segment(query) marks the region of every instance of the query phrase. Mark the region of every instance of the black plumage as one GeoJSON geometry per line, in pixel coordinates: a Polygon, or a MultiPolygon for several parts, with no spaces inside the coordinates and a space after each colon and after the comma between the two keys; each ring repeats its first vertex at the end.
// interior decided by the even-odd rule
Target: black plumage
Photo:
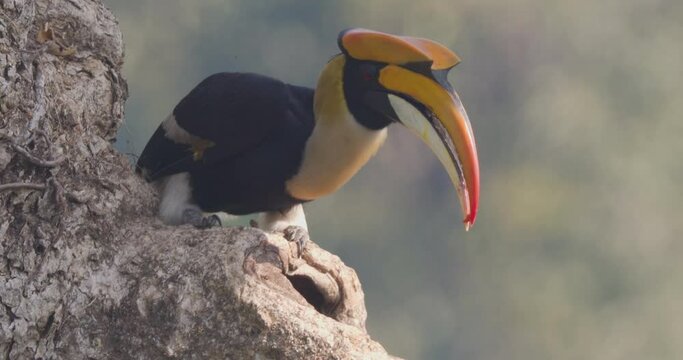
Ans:
{"type": "Polygon", "coordinates": [[[278,80],[256,74],[236,73],[220,73],[208,77],[193,89],[175,108],[173,114],[179,127],[210,145],[200,155],[195,158],[193,146],[170,139],[165,129],[160,125],[139,157],[138,166],[151,182],[173,174],[189,172],[193,201],[204,211],[210,212],[223,211],[233,214],[243,214],[284,209],[303,202],[290,196],[285,189],[285,182],[296,173],[301,163],[305,145],[314,127],[313,100],[314,90],[307,88],[286,84],[278,80]]]}

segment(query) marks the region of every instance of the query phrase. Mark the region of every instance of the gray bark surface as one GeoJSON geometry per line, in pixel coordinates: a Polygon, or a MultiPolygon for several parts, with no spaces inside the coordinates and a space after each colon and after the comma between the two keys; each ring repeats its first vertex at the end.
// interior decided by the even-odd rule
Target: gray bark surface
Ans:
{"type": "Polygon", "coordinates": [[[366,313],[361,286],[354,271],[343,264],[338,257],[311,243],[299,259],[296,247],[277,234],[268,234],[254,228],[226,228],[207,230],[165,226],[154,217],[157,200],[155,190],[135,175],[128,160],[111,147],[121,122],[128,89],[121,73],[124,43],[115,18],[98,0],[0,0],[0,255],[0,357],[7,359],[346,359],[390,359],[381,345],[371,340],[365,329],[366,313]]]}

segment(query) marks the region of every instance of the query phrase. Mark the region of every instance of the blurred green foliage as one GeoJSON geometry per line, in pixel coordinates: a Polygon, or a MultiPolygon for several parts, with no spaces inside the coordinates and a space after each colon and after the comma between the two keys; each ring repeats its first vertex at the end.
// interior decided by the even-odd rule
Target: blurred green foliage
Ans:
{"type": "Polygon", "coordinates": [[[434,155],[416,138],[397,126],[380,154],[340,192],[306,206],[313,239],[357,269],[366,291],[369,332],[394,354],[415,359],[679,359],[683,351],[683,265],[679,259],[683,251],[683,166],[680,157],[683,152],[683,1],[625,0],[548,2],[543,0],[299,1],[208,0],[198,1],[108,0],[121,23],[127,50],[125,70],[130,86],[126,126],[121,130],[119,148],[138,154],[156,126],[194,85],[211,73],[222,71],[259,72],[298,84],[314,86],[319,71],[336,50],[336,34],[342,29],[355,26],[425,37],[445,43],[464,59],[451,73],[451,80],[467,107],[478,142],[483,179],[481,213],[475,228],[467,234],[462,229],[456,195],[434,155]]]}

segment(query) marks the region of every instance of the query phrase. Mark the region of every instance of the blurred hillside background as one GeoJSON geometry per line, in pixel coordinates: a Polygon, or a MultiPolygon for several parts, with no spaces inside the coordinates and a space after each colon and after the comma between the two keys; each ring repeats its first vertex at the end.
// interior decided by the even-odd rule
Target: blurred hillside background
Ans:
{"type": "Polygon", "coordinates": [[[386,145],[361,173],[338,193],[305,206],[313,239],[357,270],[366,292],[369,332],[393,354],[412,359],[682,359],[683,348],[683,160],[683,1],[633,0],[577,1],[511,0],[359,0],[343,1],[165,0],[107,0],[120,20],[126,46],[126,72],[130,89],[126,126],[121,129],[118,146],[125,152],[139,154],[149,136],[180,99],[207,75],[222,71],[258,72],[301,85],[313,86],[323,65],[335,53],[337,32],[347,27],[363,27],[394,33],[426,37],[445,43],[464,59],[449,75],[469,112],[478,144],[483,179],[481,213],[474,230],[464,233],[456,193],[436,159],[418,139],[396,125],[386,145]]]}

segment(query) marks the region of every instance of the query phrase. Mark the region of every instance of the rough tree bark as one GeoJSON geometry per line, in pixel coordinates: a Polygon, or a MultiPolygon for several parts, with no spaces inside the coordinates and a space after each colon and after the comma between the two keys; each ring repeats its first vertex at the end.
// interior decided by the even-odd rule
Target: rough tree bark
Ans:
{"type": "Polygon", "coordinates": [[[227,228],[201,231],[186,227],[166,227],[153,217],[157,200],[154,190],[136,176],[126,158],[113,149],[111,144],[122,121],[127,88],[121,73],[124,45],[114,16],[97,0],[0,0],[0,255],[0,356],[9,359],[106,359],[217,358],[244,359],[378,359],[389,358],[382,346],[370,339],[365,330],[366,314],[360,284],[354,272],[335,257],[311,243],[299,260],[290,244],[277,234],[267,234],[252,228],[227,228]]]}

